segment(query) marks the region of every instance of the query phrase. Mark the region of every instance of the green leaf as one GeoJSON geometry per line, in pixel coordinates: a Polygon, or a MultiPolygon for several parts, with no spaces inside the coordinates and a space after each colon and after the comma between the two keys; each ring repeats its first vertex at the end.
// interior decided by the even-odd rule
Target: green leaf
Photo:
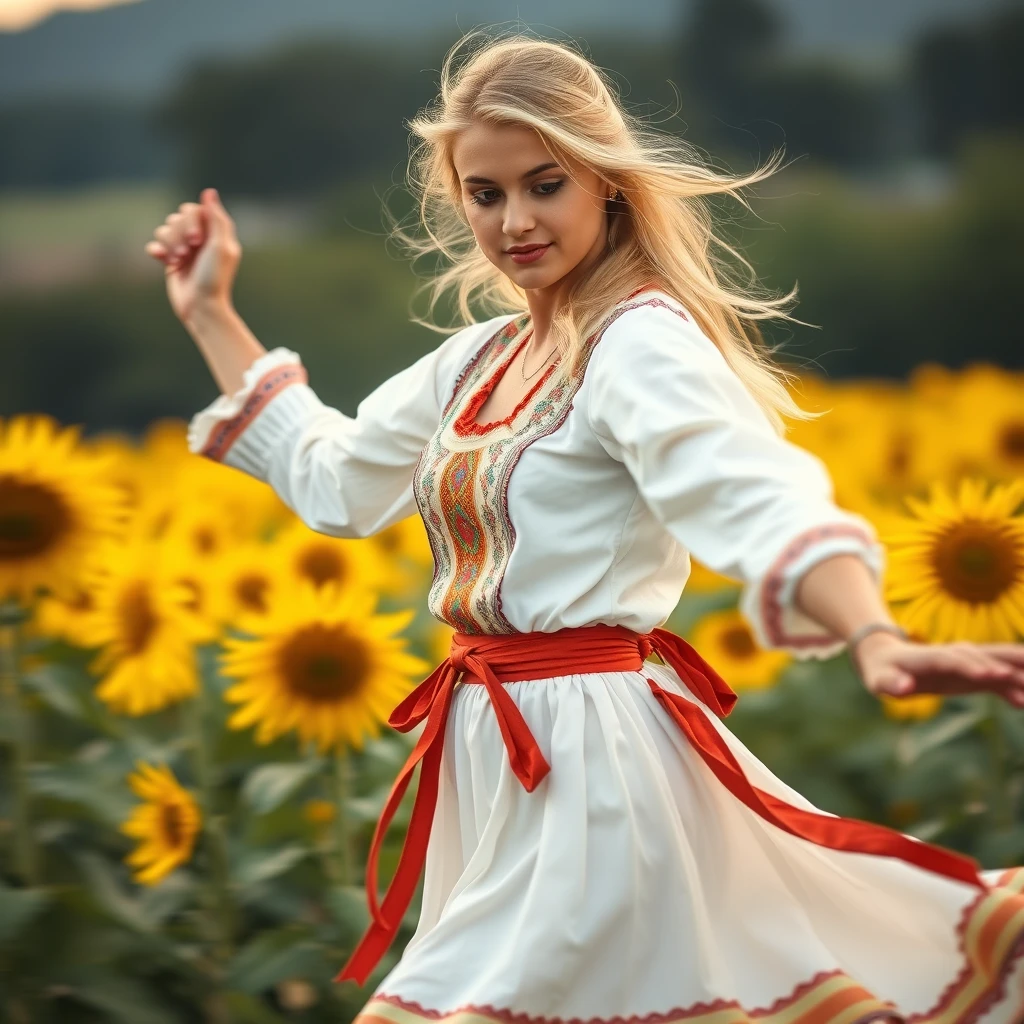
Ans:
{"type": "Polygon", "coordinates": [[[231,1015],[231,1020],[237,1024],[287,1024],[288,1019],[280,1015],[251,994],[237,991],[228,991],[223,994],[225,1004],[231,1015]]]}
{"type": "Polygon", "coordinates": [[[66,980],[70,996],[80,1002],[105,1012],[110,1020],[130,1024],[184,1024],[183,1018],[165,1007],[165,998],[141,982],[127,976],[99,970],[92,964],[76,981],[66,980]]]}
{"type": "Polygon", "coordinates": [[[350,885],[348,886],[332,886],[327,895],[327,904],[334,918],[348,934],[360,936],[369,924],[369,911],[365,889],[361,886],[350,885]]]}
{"type": "Polygon", "coordinates": [[[261,765],[248,775],[242,788],[243,797],[257,813],[267,813],[275,809],[295,794],[304,784],[323,770],[325,763],[323,759],[317,758],[298,762],[261,765]]]}
{"type": "Polygon", "coordinates": [[[318,944],[311,940],[305,929],[289,927],[278,930],[263,932],[239,951],[228,968],[227,977],[227,986],[252,994],[265,991],[286,978],[304,975],[316,970],[322,958],[322,952],[318,944]]]}
{"type": "Polygon", "coordinates": [[[88,717],[74,684],[77,674],[71,666],[56,662],[50,662],[36,667],[22,675],[22,681],[26,688],[37,695],[52,709],[65,716],[80,719],[88,717]]]}
{"type": "Polygon", "coordinates": [[[112,867],[103,857],[90,851],[79,851],[75,858],[89,884],[89,890],[98,905],[115,920],[134,931],[146,934],[153,933],[159,922],[141,900],[125,891],[115,876],[112,867]]]}
{"type": "Polygon", "coordinates": [[[51,894],[48,890],[39,888],[29,889],[12,888],[0,883],[0,943],[14,939],[50,902],[51,894]]]}
{"type": "Polygon", "coordinates": [[[134,801],[126,791],[112,788],[98,770],[91,765],[80,761],[70,761],[60,765],[38,764],[30,766],[29,780],[32,793],[51,797],[83,807],[102,823],[116,828],[130,815],[134,801]]]}
{"type": "Polygon", "coordinates": [[[309,848],[297,843],[292,843],[275,849],[248,849],[243,852],[233,867],[232,874],[233,880],[240,886],[252,885],[269,880],[285,873],[309,855],[309,848]]]}

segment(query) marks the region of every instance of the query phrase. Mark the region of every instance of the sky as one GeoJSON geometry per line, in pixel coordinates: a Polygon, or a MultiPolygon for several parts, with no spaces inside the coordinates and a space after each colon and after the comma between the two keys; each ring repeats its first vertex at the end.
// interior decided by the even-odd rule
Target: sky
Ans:
{"type": "Polygon", "coordinates": [[[28,27],[37,21],[57,10],[89,10],[124,3],[138,2],[138,0],[0,0],[0,30],[14,31],[28,27]]]}

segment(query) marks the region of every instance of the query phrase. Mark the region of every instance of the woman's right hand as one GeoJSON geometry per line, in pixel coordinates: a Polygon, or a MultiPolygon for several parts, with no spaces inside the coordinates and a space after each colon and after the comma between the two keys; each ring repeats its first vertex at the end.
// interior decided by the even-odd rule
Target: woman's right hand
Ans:
{"type": "Polygon", "coordinates": [[[182,203],[177,212],[170,214],[154,232],[155,241],[150,241],[145,247],[146,252],[165,265],[167,294],[175,315],[184,323],[202,306],[231,306],[233,284],[242,253],[234,222],[223,206],[215,189],[203,189],[200,203],[182,203]]]}

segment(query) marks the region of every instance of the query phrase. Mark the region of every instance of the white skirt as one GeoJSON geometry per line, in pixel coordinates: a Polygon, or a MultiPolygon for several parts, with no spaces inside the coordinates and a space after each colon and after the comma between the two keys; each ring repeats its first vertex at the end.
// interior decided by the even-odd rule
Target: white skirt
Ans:
{"type": "Polygon", "coordinates": [[[856,1024],[891,1021],[909,1024],[1020,1024],[1024,1019],[1024,867],[983,871],[987,891],[887,856],[830,849],[784,831],[745,805],[716,777],[654,695],[645,677],[701,707],[754,785],[798,808],[828,815],[772,774],[686,686],[672,667],[649,661],[638,671],[597,672],[504,683],[552,768],[534,792],[528,792],[512,771],[486,687],[476,684],[457,687],[447,723],[440,789],[424,867],[422,909],[416,931],[355,1022],[490,1024],[856,1024]]]}

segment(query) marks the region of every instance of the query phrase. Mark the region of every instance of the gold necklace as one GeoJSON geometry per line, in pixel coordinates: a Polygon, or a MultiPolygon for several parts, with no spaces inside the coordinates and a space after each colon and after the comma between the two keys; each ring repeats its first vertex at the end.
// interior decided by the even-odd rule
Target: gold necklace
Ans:
{"type": "MultiPolygon", "coordinates": [[[[529,375],[525,375],[525,351],[524,353],[524,358],[521,364],[521,371],[522,379],[524,384],[539,372],[550,359],[552,353],[543,361],[540,367],[529,375]]],[[[557,352],[557,348],[552,351],[557,352]]]]}

